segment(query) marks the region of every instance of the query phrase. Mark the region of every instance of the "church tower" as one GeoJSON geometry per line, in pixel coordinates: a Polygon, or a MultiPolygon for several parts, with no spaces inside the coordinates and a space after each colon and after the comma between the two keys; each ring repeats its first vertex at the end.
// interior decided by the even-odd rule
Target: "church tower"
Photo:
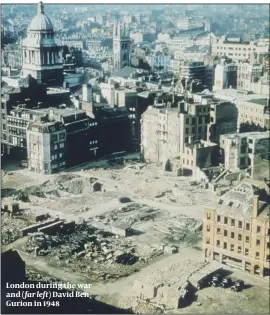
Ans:
{"type": "Polygon", "coordinates": [[[113,32],[113,65],[114,71],[120,70],[122,68],[130,65],[130,41],[129,30],[127,26],[127,25],[122,26],[119,22],[115,22],[113,32]]]}
{"type": "Polygon", "coordinates": [[[23,55],[23,76],[31,75],[34,78],[40,83],[44,83],[50,86],[63,86],[63,73],[62,48],[61,42],[55,38],[53,26],[51,20],[45,15],[43,3],[41,1],[38,5],[37,15],[33,19],[27,30],[27,36],[22,45],[23,55]]]}

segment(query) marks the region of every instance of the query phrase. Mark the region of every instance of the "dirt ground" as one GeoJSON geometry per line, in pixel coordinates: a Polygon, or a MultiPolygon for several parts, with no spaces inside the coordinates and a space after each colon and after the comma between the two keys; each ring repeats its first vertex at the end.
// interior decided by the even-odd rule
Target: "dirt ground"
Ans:
{"type": "MultiPolygon", "coordinates": [[[[177,177],[170,173],[162,171],[160,165],[146,165],[129,162],[124,166],[115,166],[110,168],[105,164],[100,168],[101,162],[74,168],[61,174],[49,175],[38,175],[25,169],[16,168],[12,165],[4,165],[4,172],[2,176],[3,202],[9,202],[21,192],[28,194],[29,202],[18,201],[24,214],[19,218],[11,218],[7,216],[2,216],[2,233],[11,230],[16,231],[31,223],[31,217],[43,213],[49,213],[52,217],[58,215],[61,219],[75,220],[78,224],[82,222],[102,230],[108,230],[113,222],[129,223],[137,233],[127,238],[140,257],[146,259],[132,266],[118,267],[118,272],[126,275],[122,278],[106,281],[94,281],[91,290],[92,294],[99,295],[101,299],[110,304],[123,308],[133,308],[134,313],[156,313],[160,311],[150,305],[136,302],[136,295],[132,290],[134,280],[141,278],[158,270],[173,261],[178,261],[180,265],[187,266],[187,258],[195,263],[203,261],[202,252],[194,248],[200,248],[201,240],[201,234],[200,227],[205,206],[212,202],[215,197],[214,193],[203,189],[191,182],[191,178],[185,177],[177,177]],[[179,247],[180,254],[165,254],[151,259],[151,254],[159,249],[164,244],[175,245],[179,247]],[[118,199],[122,197],[129,197],[132,202],[124,204],[118,199]],[[93,185],[97,181],[101,186],[100,191],[93,191],[93,185]]],[[[248,279],[249,287],[242,292],[234,293],[229,289],[225,290],[213,288],[207,288],[198,292],[196,299],[192,304],[182,309],[173,311],[179,313],[269,313],[269,292],[265,283],[259,280],[233,270],[232,277],[242,279],[248,279]]],[[[85,272],[87,266],[92,266],[88,257],[74,258],[76,269],[73,263],[58,260],[55,255],[39,257],[23,252],[23,257],[29,267],[41,274],[45,274],[57,279],[77,283],[92,281],[85,272]]],[[[28,237],[21,239],[11,239],[4,248],[15,248],[23,251],[28,237]]],[[[107,269],[116,267],[99,261],[100,268],[107,269]]],[[[121,238],[113,241],[116,245],[120,242],[121,238]]]]}

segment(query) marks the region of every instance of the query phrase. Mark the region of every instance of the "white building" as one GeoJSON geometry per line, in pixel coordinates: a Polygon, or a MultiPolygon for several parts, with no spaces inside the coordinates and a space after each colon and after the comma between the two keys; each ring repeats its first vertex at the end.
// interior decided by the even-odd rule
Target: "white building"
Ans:
{"type": "Polygon", "coordinates": [[[163,42],[169,40],[170,40],[170,34],[166,33],[159,33],[157,37],[157,42],[163,42]]]}
{"type": "Polygon", "coordinates": [[[135,43],[139,43],[143,42],[143,36],[142,32],[138,31],[134,32],[134,31],[130,33],[130,37],[134,42],[135,43]]]}
{"type": "Polygon", "coordinates": [[[234,171],[238,171],[242,169],[250,169],[252,178],[254,175],[254,167],[256,163],[256,159],[269,160],[270,156],[270,141],[269,132],[248,132],[246,133],[237,134],[221,135],[220,138],[220,146],[224,151],[224,160],[225,168],[234,171]]]}
{"type": "Polygon", "coordinates": [[[236,61],[245,61],[250,59],[253,53],[263,53],[269,51],[269,42],[249,42],[243,41],[239,38],[230,38],[222,37],[220,38],[213,38],[212,47],[212,54],[221,57],[226,56],[236,61]]]}
{"type": "Polygon", "coordinates": [[[240,90],[250,91],[251,92],[261,94],[269,94],[269,77],[267,74],[263,77],[263,66],[260,64],[239,63],[237,66],[237,88],[240,90]]]}
{"type": "Polygon", "coordinates": [[[160,51],[154,51],[150,54],[151,55],[146,57],[146,61],[148,62],[152,69],[152,70],[159,71],[167,72],[171,70],[171,57],[168,53],[160,51]]]}
{"type": "Polygon", "coordinates": [[[236,64],[232,63],[228,60],[222,58],[220,64],[217,64],[215,69],[215,73],[214,84],[213,90],[220,90],[230,88],[235,88],[236,86],[236,76],[237,68],[236,64]]]}

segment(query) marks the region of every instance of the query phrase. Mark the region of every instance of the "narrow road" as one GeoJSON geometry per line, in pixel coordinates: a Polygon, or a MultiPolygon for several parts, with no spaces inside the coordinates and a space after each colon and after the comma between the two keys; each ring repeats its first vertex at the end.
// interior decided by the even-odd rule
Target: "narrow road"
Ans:
{"type": "MultiPolygon", "coordinates": [[[[46,259],[39,257],[33,257],[21,251],[18,251],[28,267],[35,270],[41,274],[50,276],[64,282],[68,282],[72,284],[92,284],[91,288],[85,288],[83,290],[94,295],[107,296],[115,294],[121,294],[122,296],[131,297],[136,295],[132,288],[133,288],[134,280],[148,276],[155,270],[165,268],[163,267],[173,262],[179,262],[186,257],[196,260],[200,259],[200,253],[195,249],[188,247],[181,249],[180,253],[172,255],[163,255],[157,260],[147,265],[139,271],[127,277],[122,278],[114,282],[104,283],[93,283],[93,281],[82,275],[75,272],[66,272],[57,267],[51,266],[46,259]]],[[[259,278],[237,270],[225,267],[233,272],[232,276],[246,279],[247,283],[269,290],[269,284],[267,279],[259,278]]],[[[202,261],[203,257],[201,257],[202,261]]]]}

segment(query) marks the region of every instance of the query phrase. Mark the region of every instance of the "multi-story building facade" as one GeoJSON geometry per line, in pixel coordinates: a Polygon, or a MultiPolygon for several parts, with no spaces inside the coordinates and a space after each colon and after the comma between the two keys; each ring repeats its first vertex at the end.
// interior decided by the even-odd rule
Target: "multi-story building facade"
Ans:
{"type": "Polygon", "coordinates": [[[203,221],[203,253],[206,258],[217,260],[220,262],[260,276],[270,276],[270,270],[269,266],[270,260],[270,242],[269,205],[267,202],[269,199],[269,189],[265,190],[250,183],[242,182],[231,190],[218,199],[218,201],[212,206],[205,209],[203,221]]]}
{"type": "Polygon", "coordinates": [[[25,129],[28,122],[37,119],[40,113],[36,110],[34,114],[29,112],[29,109],[34,107],[39,108],[45,108],[53,104],[56,108],[62,104],[70,104],[70,91],[65,89],[48,88],[44,85],[35,83],[36,81],[28,77],[23,79],[23,85],[21,88],[13,89],[6,87],[2,89],[1,100],[1,123],[2,127],[1,138],[1,145],[3,154],[8,154],[8,155],[14,151],[14,155],[20,156],[22,153],[22,156],[26,155],[26,142],[25,129]],[[18,148],[20,148],[19,152],[15,152],[18,148]]]}
{"type": "Polygon", "coordinates": [[[25,159],[29,158],[28,153],[29,145],[27,135],[28,125],[36,123],[42,125],[51,122],[59,122],[63,124],[66,134],[66,142],[65,146],[69,153],[65,161],[65,165],[66,167],[78,164],[88,160],[95,159],[98,155],[99,144],[98,137],[97,124],[96,120],[89,118],[84,111],[78,109],[62,108],[63,109],[52,108],[30,109],[19,107],[14,109],[7,118],[7,140],[4,142],[13,149],[19,150],[20,154],[17,158],[25,159]],[[76,150],[73,149],[77,146],[76,150]]]}
{"type": "Polygon", "coordinates": [[[171,56],[167,52],[157,51],[153,51],[150,55],[146,57],[146,60],[151,67],[152,70],[154,71],[163,72],[167,72],[171,70],[171,56]]]}
{"type": "Polygon", "coordinates": [[[243,63],[239,63],[237,66],[237,89],[242,90],[249,91],[254,93],[263,94],[268,94],[269,92],[269,77],[268,73],[265,69],[262,64],[256,63],[257,64],[243,63]]]}
{"type": "Polygon", "coordinates": [[[246,133],[223,135],[220,138],[220,147],[223,151],[225,168],[234,171],[238,171],[242,169],[250,169],[250,173],[253,178],[254,174],[254,166],[256,163],[256,159],[269,160],[270,158],[270,141],[269,132],[249,132],[251,133],[246,133]]]}
{"type": "Polygon", "coordinates": [[[27,136],[27,145],[28,167],[29,169],[38,173],[49,174],[60,171],[66,168],[66,131],[65,127],[62,123],[53,121],[55,122],[48,122],[44,123],[40,122],[31,122],[28,124],[26,132],[27,136]]]}
{"type": "Polygon", "coordinates": [[[132,120],[130,119],[128,110],[124,107],[115,108],[111,108],[105,105],[104,105],[99,108],[94,106],[94,110],[95,116],[99,126],[98,132],[99,146],[99,155],[102,156],[117,152],[121,152],[123,151],[128,152],[132,152],[132,141],[133,137],[132,128],[132,120]]]}
{"type": "Polygon", "coordinates": [[[237,89],[240,89],[248,91],[252,91],[251,83],[258,83],[259,80],[263,73],[263,66],[259,64],[239,63],[237,66],[237,89]]]}
{"type": "Polygon", "coordinates": [[[207,67],[206,65],[205,74],[205,82],[204,80],[205,85],[209,91],[211,91],[213,90],[215,74],[215,65],[211,66],[212,65],[208,65],[207,67]]]}
{"type": "Polygon", "coordinates": [[[143,33],[139,31],[134,31],[130,33],[130,37],[134,42],[135,43],[139,43],[143,42],[143,33]]]}
{"type": "Polygon", "coordinates": [[[191,169],[196,166],[209,167],[214,163],[212,156],[218,145],[207,141],[207,128],[209,113],[209,104],[204,104],[200,103],[188,104],[183,102],[178,104],[178,108],[172,108],[164,106],[160,108],[150,107],[143,113],[141,121],[141,152],[146,162],[161,162],[165,163],[169,160],[173,162],[178,169],[191,169]],[[204,154],[204,158],[200,159],[204,154]]]}
{"type": "Polygon", "coordinates": [[[236,88],[237,82],[237,65],[233,63],[230,59],[221,59],[219,64],[217,64],[215,68],[214,85],[213,90],[225,89],[230,88],[236,88]]]}
{"type": "Polygon", "coordinates": [[[204,84],[205,80],[205,74],[206,66],[202,63],[204,62],[182,62],[180,63],[179,72],[179,76],[189,82],[193,80],[198,80],[204,84]]]}
{"type": "Polygon", "coordinates": [[[208,140],[215,143],[219,144],[220,136],[224,134],[235,133],[237,132],[238,112],[237,108],[236,103],[217,100],[210,101],[210,121],[208,127],[208,140]]]}
{"type": "Polygon", "coordinates": [[[268,130],[269,126],[269,124],[265,118],[267,111],[269,111],[270,104],[269,103],[269,99],[261,98],[263,99],[251,99],[246,101],[240,102],[238,102],[238,129],[240,132],[249,131],[268,130]]]}
{"type": "Polygon", "coordinates": [[[174,54],[174,58],[178,60],[183,60],[191,62],[192,61],[198,61],[203,62],[204,60],[204,56],[208,54],[210,50],[210,46],[208,45],[194,45],[187,47],[182,51],[176,51],[174,54]]]}
{"type": "Polygon", "coordinates": [[[262,65],[264,74],[268,75],[269,77],[270,69],[270,52],[265,52],[267,53],[263,53],[259,54],[258,60],[259,58],[259,63],[262,65]]]}
{"type": "Polygon", "coordinates": [[[218,56],[222,57],[225,56],[234,60],[235,61],[245,61],[249,60],[252,54],[255,53],[259,53],[268,52],[269,48],[269,45],[265,45],[261,46],[254,42],[243,41],[239,38],[240,39],[231,39],[224,37],[220,38],[214,38],[212,44],[212,54],[218,56]]]}

